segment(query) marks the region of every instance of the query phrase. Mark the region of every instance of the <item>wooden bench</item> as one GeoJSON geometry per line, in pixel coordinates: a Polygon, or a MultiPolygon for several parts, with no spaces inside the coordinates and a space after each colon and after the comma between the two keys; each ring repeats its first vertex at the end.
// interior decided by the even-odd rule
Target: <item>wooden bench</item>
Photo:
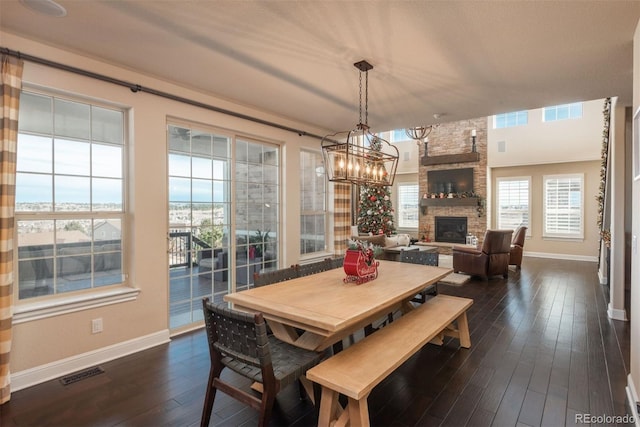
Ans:
{"type": "Polygon", "coordinates": [[[461,347],[469,348],[471,346],[466,311],[474,301],[470,299],[444,295],[438,295],[399,318],[392,323],[307,371],[306,375],[308,379],[322,386],[319,420],[319,426],[369,426],[367,398],[373,388],[427,343],[435,339],[441,341],[443,335],[459,338],[461,347]],[[343,410],[338,401],[339,393],[348,397],[348,406],[343,410]]]}

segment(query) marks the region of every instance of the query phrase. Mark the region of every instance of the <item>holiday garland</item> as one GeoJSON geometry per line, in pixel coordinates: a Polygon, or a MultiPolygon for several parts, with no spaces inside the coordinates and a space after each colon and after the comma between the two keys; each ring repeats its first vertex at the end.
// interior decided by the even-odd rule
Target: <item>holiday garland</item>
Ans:
{"type": "Polygon", "coordinates": [[[603,140],[601,155],[600,182],[598,194],[596,197],[598,204],[597,224],[600,231],[601,238],[608,248],[610,245],[610,230],[604,228],[604,220],[605,198],[607,175],[608,158],[609,150],[609,137],[611,105],[611,98],[606,98],[605,100],[603,112],[604,119],[603,140]]]}

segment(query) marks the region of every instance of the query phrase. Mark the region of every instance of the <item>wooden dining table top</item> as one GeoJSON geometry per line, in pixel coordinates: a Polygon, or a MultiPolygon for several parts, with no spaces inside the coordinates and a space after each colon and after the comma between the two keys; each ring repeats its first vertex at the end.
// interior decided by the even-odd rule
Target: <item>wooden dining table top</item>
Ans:
{"type": "Polygon", "coordinates": [[[265,286],[250,289],[226,295],[224,299],[231,302],[240,310],[262,312],[276,335],[280,338],[305,348],[321,350],[374,320],[396,309],[408,310],[412,308],[410,301],[416,294],[450,274],[453,269],[390,261],[379,261],[378,278],[362,284],[344,281],[346,274],[342,268],[334,269],[265,286]],[[295,328],[307,331],[301,336],[295,333],[295,328]]]}

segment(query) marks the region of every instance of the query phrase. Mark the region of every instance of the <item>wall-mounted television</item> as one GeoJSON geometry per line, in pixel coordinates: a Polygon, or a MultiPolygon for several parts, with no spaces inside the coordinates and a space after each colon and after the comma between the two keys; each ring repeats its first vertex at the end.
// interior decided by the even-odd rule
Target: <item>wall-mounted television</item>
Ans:
{"type": "Polygon", "coordinates": [[[473,168],[463,168],[461,169],[433,170],[427,172],[427,176],[428,192],[431,194],[447,193],[462,194],[464,193],[471,194],[474,190],[473,182],[474,178],[474,172],[473,168]]]}

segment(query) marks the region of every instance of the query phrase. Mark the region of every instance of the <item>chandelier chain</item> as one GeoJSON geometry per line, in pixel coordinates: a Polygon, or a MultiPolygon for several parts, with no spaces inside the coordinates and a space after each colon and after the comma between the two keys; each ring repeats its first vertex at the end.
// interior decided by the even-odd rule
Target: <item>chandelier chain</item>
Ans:
{"type": "Polygon", "coordinates": [[[365,72],[365,125],[369,126],[368,125],[368,72],[369,71],[365,72]]]}
{"type": "Polygon", "coordinates": [[[362,76],[362,71],[360,71],[359,74],[359,123],[362,123],[362,76]]]}

